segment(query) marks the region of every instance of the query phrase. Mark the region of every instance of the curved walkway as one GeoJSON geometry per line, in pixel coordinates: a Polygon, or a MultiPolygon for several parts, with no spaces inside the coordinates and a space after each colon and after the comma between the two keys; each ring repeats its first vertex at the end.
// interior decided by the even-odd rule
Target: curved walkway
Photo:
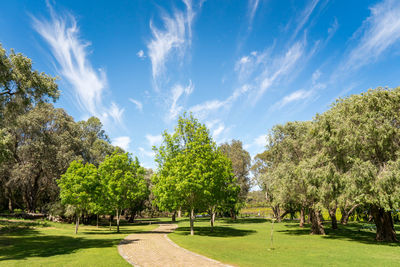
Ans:
{"type": "Polygon", "coordinates": [[[178,228],[176,224],[160,224],[158,228],[150,232],[137,234],[132,234],[126,237],[118,246],[118,250],[121,256],[131,264],[130,265],[143,267],[148,266],[200,266],[230,266],[189,251],[178,246],[167,237],[167,234],[178,228]]]}

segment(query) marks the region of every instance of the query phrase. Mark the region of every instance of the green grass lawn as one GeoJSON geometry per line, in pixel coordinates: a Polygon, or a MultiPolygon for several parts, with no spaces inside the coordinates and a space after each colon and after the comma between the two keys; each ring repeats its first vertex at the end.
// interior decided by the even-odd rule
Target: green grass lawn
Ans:
{"type": "Polygon", "coordinates": [[[147,223],[121,226],[121,231],[118,235],[113,226],[113,231],[109,231],[109,227],[80,226],[78,234],[74,235],[74,225],[39,221],[15,220],[9,221],[5,219],[0,219],[0,266],[110,266],[130,266],[118,253],[117,246],[120,241],[129,234],[138,232],[152,230],[158,226],[154,224],[150,225],[147,223]]]}
{"type": "MultiPolygon", "coordinates": [[[[375,233],[370,224],[352,223],[346,227],[339,225],[340,229],[335,231],[330,230],[329,226],[326,226],[327,236],[315,236],[309,235],[309,228],[300,229],[297,223],[292,222],[274,223],[273,248],[271,250],[271,222],[261,219],[239,219],[236,223],[228,220],[218,220],[214,232],[210,232],[208,220],[201,219],[195,221],[195,236],[189,236],[189,223],[185,220],[179,222],[179,228],[173,233],[169,235],[170,239],[182,247],[217,260],[237,266],[304,266],[308,265],[319,266],[400,266],[400,244],[378,243],[374,241],[375,233]]],[[[400,233],[400,227],[397,227],[397,232],[400,233]]]]}

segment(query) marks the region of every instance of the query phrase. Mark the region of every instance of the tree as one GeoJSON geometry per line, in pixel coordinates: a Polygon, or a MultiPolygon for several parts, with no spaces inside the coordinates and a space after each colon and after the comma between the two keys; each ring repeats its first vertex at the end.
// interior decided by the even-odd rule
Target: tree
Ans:
{"type": "Polygon", "coordinates": [[[227,169],[226,163],[220,164],[223,160],[210,136],[208,129],[191,115],[184,114],[184,116],[180,116],[174,133],[171,135],[166,132],[163,133],[163,142],[159,148],[153,148],[156,153],[157,171],[153,178],[153,192],[158,206],[163,210],[167,210],[171,211],[181,208],[190,212],[190,223],[191,235],[194,235],[194,228],[195,212],[199,212],[207,210],[210,206],[210,200],[216,197],[216,189],[219,185],[220,192],[226,190],[226,184],[224,180],[230,180],[232,176],[231,170],[227,169]]]}
{"type": "Polygon", "coordinates": [[[29,212],[35,212],[38,204],[41,202],[49,202],[58,199],[58,189],[56,181],[67,169],[71,161],[78,157],[80,148],[79,131],[73,119],[62,109],[56,109],[50,104],[38,104],[38,105],[28,112],[17,117],[15,124],[7,126],[7,130],[10,134],[9,148],[10,156],[8,160],[0,167],[3,177],[7,177],[7,180],[5,189],[8,190],[9,198],[12,199],[14,194],[18,191],[22,198],[25,206],[29,212]]]}
{"type": "Polygon", "coordinates": [[[9,209],[12,210],[13,197],[19,194],[9,187],[9,173],[10,161],[12,161],[12,150],[18,145],[13,142],[15,136],[9,129],[15,127],[18,116],[25,113],[34,107],[36,104],[45,102],[54,101],[59,97],[59,91],[56,82],[56,78],[50,76],[32,69],[32,61],[20,53],[16,54],[12,49],[8,56],[6,51],[0,43],[0,165],[0,180],[2,195],[8,199],[9,205],[9,209]]]}
{"type": "Polygon", "coordinates": [[[390,89],[378,88],[364,93],[337,100],[329,111],[323,114],[323,117],[317,117],[317,121],[324,120],[324,127],[320,134],[320,138],[326,140],[327,154],[331,159],[339,159],[335,162],[335,167],[344,175],[345,184],[349,191],[349,196],[359,204],[369,205],[376,227],[376,241],[397,241],[391,213],[394,209],[399,209],[400,199],[399,189],[400,185],[400,176],[393,175],[397,172],[395,167],[399,159],[400,143],[400,97],[400,88],[390,89]]]}
{"type": "Polygon", "coordinates": [[[76,223],[75,234],[77,234],[79,225],[79,219],[81,216],[83,211],[86,211],[90,209],[90,205],[95,201],[95,190],[99,187],[98,180],[98,175],[97,168],[92,164],[86,163],[85,165],[80,161],[73,161],[70,165],[65,174],[58,180],[58,184],[60,188],[60,197],[63,204],[71,205],[75,208],[76,212],[76,223]]]}
{"type": "Polygon", "coordinates": [[[245,201],[250,188],[250,182],[249,175],[251,164],[251,157],[249,153],[244,149],[241,141],[237,140],[232,140],[230,144],[228,143],[224,143],[220,145],[220,151],[224,154],[231,160],[234,176],[236,177],[237,181],[240,186],[239,198],[237,202],[239,205],[233,205],[231,208],[231,215],[234,219],[239,210],[241,205],[243,205],[245,201]]]}
{"type": "Polygon", "coordinates": [[[77,122],[81,130],[82,150],[82,156],[85,162],[93,163],[97,167],[104,160],[107,155],[111,155],[115,148],[110,144],[110,139],[102,128],[103,126],[99,119],[95,117],[90,117],[87,121],[83,121],[77,122]]]}
{"type": "Polygon", "coordinates": [[[32,69],[32,61],[28,58],[19,53],[17,54],[12,50],[8,57],[5,50],[0,43],[0,123],[3,128],[6,119],[14,119],[16,114],[21,114],[26,108],[30,108],[37,103],[47,102],[51,100],[55,101],[59,96],[58,87],[56,83],[56,78],[50,76],[32,69]]]}
{"type": "Polygon", "coordinates": [[[120,218],[122,210],[129,208],[131,204],[140,199],[147,197],[148,191],[146,182],[144,178],[145,171],[140,165],[138,159],[132,160],[128,153],[119,153],[115,152],[110,156],[106,156],[105,160],[99,165],[99,173],[104,196],[105,203],[104,204],[116,212],[117,224],[117,232],[119,232],[120,218]]]}

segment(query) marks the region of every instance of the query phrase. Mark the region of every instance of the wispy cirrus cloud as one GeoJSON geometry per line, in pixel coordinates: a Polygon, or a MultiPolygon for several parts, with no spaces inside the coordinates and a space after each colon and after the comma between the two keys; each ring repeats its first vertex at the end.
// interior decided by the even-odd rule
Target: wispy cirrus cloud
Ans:
{"type": "Polygon", "coordinates": [[[359,40],[356,46],[351,50],[347,60],[342,67],[343,71],[351,69],[357,69],[365,65],[378,59],[383,53],[400,40],[400,1],[394,0],[385,0],[369,8],[371,12],[369,17],[365,19],[361,26],[355,34],[355,37],[359,36],[359,40]]]}
{"type": "Polygon", "coordinates": [[[211,114],[215,114],[216,111],[223,108],[229,110],[234,102],[241,96],[247,93],[250,89],[249,85],[246,84],[241,87],[235,90],[234,91],[231,95],[224,100],[217,100],[217,99],[206,101],[202,103],[193,106],[188,110],[191,112],[201,119],[205,119],[211,114]]]}
{"type": "Polygon", "coordinates": [[[177,84],[172,87],[171,92],[171,96],[168,102],[170,106],[169,111],[167,114],[166,119],[168,121],[170,121],[178,117],[183,110],[183,106],[180,104],[180,100],[182,97],[186,97],[190,95],[193,92],[194,88],[192,81],[189,81],[189,84],[185,87],[180,84],[177,84]]]}
{"type": "Polygon", "coordinates": [[[132,98],[129,98],[129,101],[134,104],[139,111],[143,111],[143,104],[139,101],[132,98]]]}
{"type": "Polygon", "coordinates": [[[156,88],[158,88],[157,79],[165,72],[165,64],[173,54],[181,58],[182,58],[185,50],[190,45],[192,36],[192,24],[195,14],[193,10],[192,3],[190,0],[183,0],[186,8],[185,12],[175,10],[172,15],[164,13],[162,17],[163,24],[163,28],[159,28],[154,25],[153,21],[150,21],[150,28],[152,35],[152,39],[147,43],[148,55],[152,64],[152,73],[153,79],[156,83],[156,88]]]}
{"type": "Polygon", "coordinates": [[[300,100],[305,100],[313,96],[314,92],[313,90],[299,90],[295,91],[286,96],[274,106],[274,108],[278,108],[278,109],[282,108],[287,105],[291,103],[296,102],[300,100]]]}
{"type": "Polygon", "coordinates": [[[257,9],[259,5],[260,0],[248,0],[248,10],[249,28],[253,27],[252,26],[252,25],[257,9]]]}
{"type": "Polygon", "coordinates": [[[50,16],[49,20],[32,17],[34,29],[39,33],[49,46],[52,54],[57,63],[56,65],[59,73],[72,87],[76,96],[77,103],[83,111],[107,121],[108,118],[113,118],[115,122],[121,123],[121,118],[124,110],[118,107],[116,103],[112,103],[108,108],[104,105],[102,97],[107,87],[107,79],[105,71],[102,69],[95,70],[88,58],[87,47],[91,44],[80,38],[80,32],[75,18],[72,14],[65,12],[57,15],[52,6],[48,5],[50,16]]]}
{"type": "Polygon", "coordinates": [[[295,22],[296,27],[294,31],[293,30],[292,38],[295,38],[300,31],[306,24],[309,20],[311,15],[318,4],[320,0],[311,0],[296,19],[295,22]]]}

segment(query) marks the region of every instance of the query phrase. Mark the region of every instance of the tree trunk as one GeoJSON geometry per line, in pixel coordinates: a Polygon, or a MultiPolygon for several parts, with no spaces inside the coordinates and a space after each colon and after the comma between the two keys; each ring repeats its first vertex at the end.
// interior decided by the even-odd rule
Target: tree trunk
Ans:
{"type": "Polygon", "coordinates": [[[330,209],[329,208],[329,213],[331,220],[332,225],[332,229],[336,230],[337,229],[338,229],[337,219],[336,217],[336,213],[337,207],[335,206],[334,208],[330,209]]]}
{"type": "Polygon", "coordinates": [[[398,241],[396,235],[395,229],[394,228],[392,216],[390,211],[385,211],[384,209],[374,205],[374,206],[371,207],[371,213],[373,217],[376,227],[376,240],[379,241],[397,242],[398,241]]]}
{"type": "Polygon", "coordinates": [[[274,218],[278,221],[276,222],[281,222],[280,210],[279,205],[275,206],[272,206],[273,214],[274,212],[274,218]]]}
{"type": "Polygon", "coordinates": [[[121,232],[119,231],[120,221],[120,214],[118,209],[116,209],[117,224],[117,233],[121,232]]]}
{"type": "Polygon", "coordinates": [[[182,217],[182,213],[181,208],[179,208],[178,213],[178,218],[181,218],[182,217]]]}
{"type": "Polygon", "coordinates": [[[172,222],[176,222],[176,213],[177,213],[175,210],[172,216],[172,222]]]}
{"type": "Polygon", "coordinates": [[[194,221],[195,217],[194,210],[192,207],[190,214],[190,233],[193,237],[194,233],[194,221]]]}
{"type": "Polygon", "coordinates": [[[300,221],[299,225],[302,229],[304,227],[305,219],[305,213],[303,205],[300,210],[300,221]]]}
{"type": "Polygon", "coordinates": [[[233,207],[232,209],[231,207],[230,212],[231,218],[232,220],[236,220],[236,213],[233,207]]]}
{"type": "Polygon", "coordinates": [[[342,213],[341,224],[346,225],[348,222],[348,220],[350,216],[359,205],[360,204],[357,204],[353,206],[350,210],[346,212],[345,209],[342,209],[341,211],[342,213]]]}
{"type": "Polygon", "coordinates": [[[321,211],[312,209],[310,210],[311,228],[311,234],[320,235],[325,235],[325,233],[321,218],[320,213],[320,212],[321,211]]]}
{"type": "Polygon", "coordinates": [[[214,226],[216,213],[214,209],[213,208],[211,215],[210,223],[211,225],[211,232],[215,231],[214,230],[214,226]]]}
{"type": "Polygon", "coordinates": [[[311,222],[311,214],[312,210],[310,208],[308,211],[307,223],[310,224],[311,222]]]}
{"type": "Polygon", "coordinates": [[[96,224],[97,229],[99,226],[99,216],[97,213],[96,224]]]}
{"type": "Polygon", "coordinates": [[[112,217],[110,214],[109,219],[109,229],[111,232],[112,228],[112,217]]]}
{"type": "Polygon", "coordinates": [[[76,217],[76,221],[75,234],[77,234],[78,233],[79,221],[80,216],[78,214],[76,217]]]}
{"type": "Polygon", "coordinates": [[[8,203],[8,208],[11,214],[13,211],[12,199],[11,198],[7,199],[9,200],[8,203]]]}
{"type": "Polygon", "coordinates": [[[279,216],[279,220],[277,221],[281,222],[285,216],[289,213],[289,211],[285,211],[282,215],[279,216]]]}

